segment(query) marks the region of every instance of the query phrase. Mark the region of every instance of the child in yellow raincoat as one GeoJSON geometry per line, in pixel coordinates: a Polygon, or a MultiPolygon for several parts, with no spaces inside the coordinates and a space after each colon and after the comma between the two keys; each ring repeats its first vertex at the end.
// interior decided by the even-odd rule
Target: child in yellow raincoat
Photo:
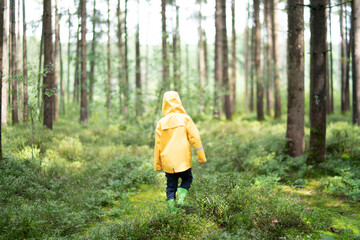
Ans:
{"type": "Polygon", "coordinates": [[[191,165],[192,155],[190,143],[191,143],[197,152],[199,165],[200,164],[207,161],[200,137],[200,134],[196,126],[190,117],[185,111],[183,107],[178,93],[174,91],[169,91],[164,93],[162,111],[164,116],[158,123],[156,129],[154,156],[154,171],[164,170],[167,180],[166,194],[167,198],[167,202],[171,212],[176,214],[177,210],[177,205],[182,206],[185,202],[185,198],[193,179],[191,169],[191,165]],[[181,178],[181,184],[178,188],[178,179],[181,178]],[[177,200],[176,197],[176,191],[177,193],[177,200]]]}

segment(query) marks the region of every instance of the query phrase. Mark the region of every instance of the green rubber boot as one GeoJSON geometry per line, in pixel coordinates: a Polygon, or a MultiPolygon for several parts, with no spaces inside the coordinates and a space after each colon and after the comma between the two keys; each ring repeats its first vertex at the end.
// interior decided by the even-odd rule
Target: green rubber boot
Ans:
{"type": "Polygon", "coordinates": [[[179,207],[182,207],[186,205],[186,203],[185,199],[188,192],[188,190],[184,188],[178,187],[177,192],[177,203],[179,207]]]}
{"type": "Polygon", "coordinates": [[[171,214],[175,214],[178,213],[178,209],[177,208],[175,199],[171,199],[166,201],[167,203],[171,214]]]}

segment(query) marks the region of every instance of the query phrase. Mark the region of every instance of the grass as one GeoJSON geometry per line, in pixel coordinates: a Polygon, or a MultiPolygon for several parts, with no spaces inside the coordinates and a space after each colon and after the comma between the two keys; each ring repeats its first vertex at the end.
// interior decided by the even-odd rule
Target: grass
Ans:
{"type": "Polygon", "coordinates": [[[3,149],[7,159],[0,163],[0,206],[0,238],[5,239],[360,239],[359,181],[360,177],[360,148],[358,144],[360,130],[345,121],[339,116],[333,118],[337,121],[329,123],[327,139],[327,160],[318,168],[306,165],[306,157],[292,158],[284,153],[285,120],[258,122],[253,120],[251,116],[239,116],[232,122],[205,119],[198,123],[209,163],[198,166],[193,159],[194,182],[189,192],[188,200],[195,208],[190,211],[183,211],[175,216],[168,213],[165,198],[166,179],[163,172],[153,172],[151,124],[147,122],[126,123],[122,121],[94,121],[85,127],[70,119],[63,119],[56,123],[53,131],[49,131],[36,124],[34,136],[29,127],[23,125],[5,127],[3,134],[3,149]]]}

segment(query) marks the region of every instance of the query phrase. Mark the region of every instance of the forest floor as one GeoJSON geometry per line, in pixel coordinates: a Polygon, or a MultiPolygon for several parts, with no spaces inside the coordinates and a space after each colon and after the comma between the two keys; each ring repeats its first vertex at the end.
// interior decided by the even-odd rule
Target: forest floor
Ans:
{"type": "MultiPolygon", "coordinates": [[[[359,142],[360,130],[347,122],[344,116],[335,116],[329,119],[327,138],[327,157],[325,162],[317,167],[306,165],[306,157],[292,158],[285,154],[285,120],[258,122],[251,116],[239,116],[232,122],[213,120],[195,120],[198,124],[207,156],[208,162],[199,166],[194,155],[193,164],[194,181],[187,197],[188,201],[195,208],[173,215],[168,212],[165,193],[166,180],[163,172],[153,172],[153,146],[152,129],[147,122],[105,122],[95,121],[85,127],[70,119],[61,120],[55,124],[53,131],[44,130],[38,123],[32,131],[31,126],[10,126],[3,130],[3,147],[6,158],[0,165],[0,206],[0,239],[236,239],[360,239],[360,149],[359,142]]],[[[308,140],[308,127],[305,134],[308,140]]]]}

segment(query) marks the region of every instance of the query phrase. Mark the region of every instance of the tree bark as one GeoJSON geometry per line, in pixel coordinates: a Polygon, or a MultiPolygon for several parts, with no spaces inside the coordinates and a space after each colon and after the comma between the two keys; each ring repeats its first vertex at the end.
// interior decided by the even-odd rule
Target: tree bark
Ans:
{"type": "Polygon", "coordinates": [[[309,164],[313,164],[317,165],[325,160],[326,127],[326,57],[327,53],[326,44],[326,16],[325,12],[326,4],[326,0],[311,0],[310,6],[311,12],[311,20],[310,24],[311,34],[311,56],[310,79],[310,147],[307,162],[309,164]]]}
{"type": "Polygon", "coordinates": [[[205,63],[205,54],[203,34],[202,19],[203,18],[202,13],[202,1],[204,0],[200,0],[199,3],[199,70],[200,80],[199,85],[200,103],[200,113],[204,113],[205,105],[205,95],[204,97],[205,91],[206,72],[205,63]]]}
{"type": "Polygon", "coordinates": [[[329,55],[330,65],[330,73],[329,94],[329,104],[328,113],[331,114],[334,112],[334,103],[333,92],[334,94],[333,87],[333,53],[332,34],[332,21],[331,17],[332,9],[330,6],[331,6],[331,0],[328,0],[329,10],[329,37],[330,35],[329,43],[330,47],[329,49],[330,57],[329,55]]]}
{"type": "Polygon", "coordinates": [[[42,28],[41,38],[40,43],[40,50],[39,59],[38,74],[39,72],[37,88],[38,92],[37,96],[38,102],[38,108],[41,109],[42,109],[41,98],[42,100],[42,86],[41,82],[43,78],[43,72],[44,74],[42,67],[43,67],[42,63],[42,59],[44,54],[43,52],[44,44],[44,29],[42,28]]]}
{"type": "Polygon", "coordinates": [[[24,95],[23,108],[24,106],[23,113],[23,119],[24,123],[27,123],[28,121],[28,87],[27,89],[28,83],[28,75],[27,56],[27,50],[26,31],[26,25],[25,4],[25,0],[22,1],[23,7],[23,75],[24,83],[23,87],[24,95]]]}
{"type": "Polygon", "coordinates": [[[244,86],[245,90],[244,99],[244,110],[247,111],[249,107],[248,92],[248,84],[249,86],[248,79],[248,73],[249,63],[248,65],[249,59],[249,27],[250,9],[249,4],[250,6],[250,0],[248,0],[247,13],[248,11],[248,17],[246,18],[245,29],[244,40],[245,38],[244,44],[245,42],[244,51],[245,58],[244,67],[244,79],[245,77],[244,86]]]}
{"type": "Polygon", "coordinates": [[[51,22],[52,14],[51,1],[44,1],[43,6],[43,18],[44,40],[44,68],[46,71],[44,79],[43,77],[44,83],[43,93],[44,111],[44,120],[43,124],[49,129],[53,128],[52,112],[53,96],[52,98],[54,81],[53,62],[53,53],[52,30],[52,20],[51,22]]]}
{"type": "Polygon", "coordinates": [[[16,44],[15,23],[15,0],[10,0],[10,53],[10,70],[11,88],[12,100],[11,98],[12,106],[12,124],[16,124],[19,123],[18,114],[17,93],[17,82],[16,55],[16,44]]]}
{"type": "Polygon", "coordinates": [[[141,116],[143,111],[142,104],[142,92],[141,73],[140,48],[140,43],[139,26],[140,22],[139,15],[139,0],[137,1],[138,7],[138,21],[136,29],[135,51],[136,53],[136,77],[135,75],[136,81],[136,110],[135,108],[136,114],[137,116],[141,116]]]}
{"type": "Polygon", "coordinates": [[[1,102],[2,100],[1,107],[1,126],[6,126],[7,124],[7,116],[8,98],[7,83],[6,79],[8,78],[9,60],[8,56],[7,31],[8,33],[7,22],[7,0],[2,0],[0,1],[4,1],[3,4],[3,24],[0,24],[0,26],[4,26],[2,28],[3,33],[2,38],[3,36],[2,41],[3,41],[1,46],[2,48],[2,66],[1,64],[3,76],[2,81],[2,87],[1,102]]]}
{"type": "Polygon", "coordinates": [[[263,87],[263,77],[261,71],[261,63],[260,58],[261,54],[260,51],[261,47],[260,34],[260,20],[259,16],[260,8],[260,0],[254,0],[254,8],[255,36],[254,46],[255,68],[256,85],[257,97],[256,99],[257,103],[257,119],[261,121],[262,120],[264,120],[263,103],[264,92],[263,87]]]}
{"type": "Polygon", "coordinates": [[[274,73],[275,93],[275,118],[280,118],[282,114],[281,107],[281,98],[280,79],[280,75],[279,68],[280,70],[279,61],[279,52],[277,36],[277,10],[278,0],[271,0],[272,18],[271,17],[272,23],[271,21],[272,29],[272,36],[273,48],[273,52],[272,57],[273,55],[274,69],[274,73]]]}
{"type": "Polygon", "coordinates": [[[174,6],[176,9],[176,23],[175,30],[173,34],[173,64],[174,84],[174,90],[180,92],[181,88],[180,75],[180,45],[179,26],[179,7],[180,6],[176,5],[176,0],[174,0],[174,6]]]}
{"type": "Polygon", "coordinates": [[[124,60],[123,41],[123,35],[122,24],[123,24],[121,15],[120,0],[118,0],[117,5],[117,16],[118,20],[117,27],[117,36],[118,40],[117,43],[119,55],[120,58],[119,65],[118,84],[119,88],[119,98],[120,114],[123,114],[124,110],[123,98],[124,92],[124,80],[123,73],[124,63],[123,58],[124,60]]]}
{"type": "Polygon", "coordinates": [[[67,101],[69,104],[70,100],[70,67],[71,57],[70,52],[71,44],[71,25],[72,27],[71,20],[71,16],[69,8],[68,11],[68,31],[69,29],[68,36],[67,55],[67,89],[67,101]]]}
{"type": "Polygon", "coordinates": [[[111,70],[111,58],[110,39],[110,0],[107,0],[108,9],[107,24],[107,86],[106,90],[107,89],[106,93],[107,99],[106,106],[107,104],[107,117],[110,118],[111,112],[111,102],[112,88],[111,79],[112,75],[111,70]]]}
{"type": "Polygon", "coordinates": [[[293,157],[295,157],[303,155],[305,150],[304,125],[305,104],[304,95],[304,10],[302,6],[304,4],[303,0],[288,0],[288,41],[287,45],[288,59],[288,102],[287,107],[288,111],[287,118],[286,144],[289,154],[293,157]]]}
{"type": "Polygon", "coordinates": [[[219,107],[220,103],[220,95],[219,91],[221,91],[220,88],[222,84],[222,65],[223,63],[221,57],[222,59],[222,40],[221,23],[222,25],[221,18],[221,10],[222,12],[221,4],[221,0],[216,0],[215,19],[216,36],[215,37],[215,71],[214,92],[214,115],[217,119],[221,117],[221,108],[219,107]]]}
{"type": "Polygon", "coordinates": [[[80,38],[79,38],[81,22],[80,24],[80,9],[78,9],[79,13],[78,14],[78,27],[76,35],[76,50],[75,67],[75,71],[73,95],[74,99],[74,102],[78,103],[79,101],[79,71],[80,53],[80,38]]]}
{"type": "Polygon", "coordinates": [[[21,58],[22,58],[21,44],[20,29],[20,24],[21,20],[20,15],[20,0],[18,0],[17,23],[17,38],[16,43],[18,50],[17,48],[16,55],[16,68],[17,76],[16,76],[18,83],[18,92],[17,96],[18,100],[18,109],[19,119],[23,119],[23,82],[21,58]]]}
{"type": "Polygon", "coordinates": [[[344,0],[340,0],[340,13],[339,17],[340,22],[340,26],[341,46],[341,55],[340,59],[341,63],[341,112],[344,114],[346,111],[346,58],[347,60],[346,51],[346,40],[344,32],[344,5],[343,7],[344,0]]]}
{"type": "Polygon", "coordinates": [[[273,71],[274,67],[273,54],[272,33],[272,5],[270,1],[273,1],[271,0],[265,0],[265,7],[264,11],[265,13],[265,17],[264,17],[267,36],[266,37],[267,41],[266,48],[266,54],[264,54],[266,57],[265,64],[266,62],[266,72],[265,70],[266,78],[266,97],[267,103],[266,107],[267,111],[267,114],[272,116],[273,112],[273,91],[274,73],[273,71]]]}
{"type": "Polygon", "coordinates": [[[236,103],[236,40],[235,21],[235,0],[232,0],[231,10],[232,14],[232,32],[231,47],[232,45],[231,52],[232,58],[231,67],[232,71],[231,72],[231,78],[230,95],[231,109],[232,115],[235,111],[236,103]]]}
{"type": "Polygon", "coordinates": [[[91,50],[90,69],[90,76],[89,80],[90,80],[89,99],[90,104],[93,103],[94,88],[95,78],[95,66],[96,60],[95,62],[96,54],[96,0],[94,0],[93,3],[93,8],[92,27],[92,31],[93,37],[92,35],[91,50]]]}
{"type": "Polygon", "coordinates": [[[360,126],[360,17],[359,19],[360,11],[360,1],[352,1],[352,29],[353,39],[352,64],[353,86],[353,124],[360,126]]]}
{"type": "Polygon", "coordinates": [[[59,54],[60,60],[59,58],[60,64],[60,112],[61,114],[65,114],[65,107],[64,90],[64,86],[63,69],[63,65],[62,50],[62,46],[60,36],[60,31],[59,34],[59,54]]]}
{"type": "Polygon", "coordinates": [[[86,5],[86,0],[81,0],[81,104],[80,117],[80,121],[83,125],[88,123],[88,114],[87,93],[87,71],[86,67],[87,63],[87,53],[86,32],[86,20],[87,16],[86,5]]]}
{"type": "Polygon", "coordinates": [[[168,90],[170,89],[169,76],[169,66],[167,54],[167,40],[166,21],[166,0],[161,0],[162,18],[162,80],[163,82],[162,87],[164,90],[168,90]]]}
{"type": "MultiPolygon", "coordinates": [[[[3,26],[1,27],[0,28],[0,78],[1,82],[0,89],[0,96],[2,96],[3,86],[3,44],[4,26],[3,28],[4,22],[4,0],[0,0],[0,26],[3,26]]],[[[2,161],[2,127],[0,124],[0,161],[2,161]]],[[[3,99],[1,97],[0,102],[0,112],[2,118],[2,101],[3,99]]]]}
{"type": "Polygon", "coordinates": [[[59,68],[59,37],[60,39],[59,32],[59,17],[58,13],[57,0],[55,0],[55,36],[54,55],[54,93],[53,97],[54,107],[54,122],[58,121],[59,114],[58,95],[58,88],[59,68]]]}
{"type": "Polygon", "coordinates": [[[124,46],[124,118],[126,119],[128,118],[129,98],[129,80],[128,61],[128,40],[127,21],[127,12],[128,14],[127,2],[129,1],[125,0],[125,9],[124,28],[125,41],[124,46]]]}

